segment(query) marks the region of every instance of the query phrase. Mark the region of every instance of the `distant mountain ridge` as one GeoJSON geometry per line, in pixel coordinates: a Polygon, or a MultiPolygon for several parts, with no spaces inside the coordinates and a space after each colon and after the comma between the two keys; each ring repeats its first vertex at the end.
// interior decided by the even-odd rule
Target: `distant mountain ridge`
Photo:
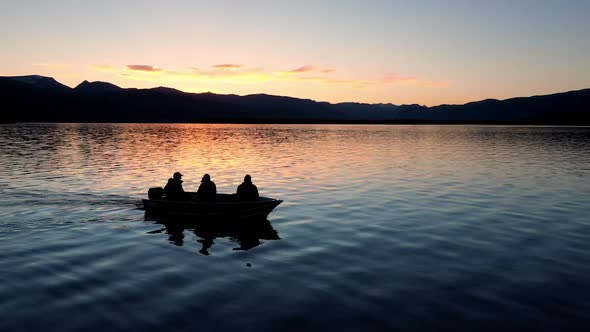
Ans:
{"type": "Polygon", "coordinates": [[[162,87],[147,89],[123,88],[107,82],[83,82],[74,88],[67,87],[50,77],[32,75],[13,77],[0,77],[0,99],[4,110],[0,116],[0,122],[172,122],[187,123],[196,122],[325,123],[478,123],[590,125],[590,89],[566,92],[549,95],[513,98],[505,100],[490,99],[459,105],[443,105],[432,107],[417,105],[372,104],[350,102],[334,104],[290,97],[259,94],[242,96],[207,93],[186,93],[172,88],[162,87]]]}
{"type": "Polygon", "coordinates": [[[85,91],[95,93],[113,92],[118,91],[125,90],[113,84],[105,82],[90,82],[85,80],[73,89],[79,91],[85,91]]]}
{"type": "Polygon", "coordinates": [[[44,89],[57,90],[61,90],[65,91],[70,89],[69,87],[60,83],[53,78],[37,75],[31,75],[27,76],[0,77],[1,78],[7,78],[16,81],[32,85],[38,88],[44,89]]]}

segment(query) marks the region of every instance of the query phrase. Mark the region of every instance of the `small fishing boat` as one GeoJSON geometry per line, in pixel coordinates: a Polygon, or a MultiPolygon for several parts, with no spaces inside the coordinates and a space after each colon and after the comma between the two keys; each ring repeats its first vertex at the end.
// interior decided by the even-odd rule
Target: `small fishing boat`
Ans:
{"type": "Polygon", "coordinates": [[[143,205],[143,209],[149,214],[161,215],[184,216],[194,217],[206,219],[243,219],[266,218],[272,211],[276,207],[284,201],[281,200],[263,197],[250,201],[242,201],[232,194],[217,194],[215,200],[211,201],[204,201],[198,200],[196,193],[192,192],[187,193],[188,199],[183,201],[173,201],[167,200],[161,195],[154,195],[150,190],[149,199],[142,199],[143,205]]]}

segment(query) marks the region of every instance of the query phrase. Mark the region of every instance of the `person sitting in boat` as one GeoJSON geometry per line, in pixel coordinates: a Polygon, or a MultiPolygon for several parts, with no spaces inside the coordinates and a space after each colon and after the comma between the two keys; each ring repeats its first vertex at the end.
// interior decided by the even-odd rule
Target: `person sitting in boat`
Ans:
{"type": "Polygon", "coordinates": [[[170,200],[178,201],[186,199],[186,194],[182,186],[183,181],[181,180],[182,174],[179,172],[175,172],[172,178],[169,179],[168,182],[164,188],[164,191],[167,199],[170,200]]]}
{"type": "Polygon", "coordinates": [[[243,183],[238,186],[236,196],[237,194],[238,199],[244,201],[250,201],[255,200],[259,198],[259,195],[257,187],[252,183],[251,177],[248,173],[244,178],[244,179],[243,183]]]}
{"type": "Polygon", "coordinates": [[[215,182],[211,181],[210,176],[209,174],[205,174],[202,179],[199,187],[197,193],[197,197],[201,200],[209,200],[207,201],[215,200],[216,196],[216,187],[215,182]]]}

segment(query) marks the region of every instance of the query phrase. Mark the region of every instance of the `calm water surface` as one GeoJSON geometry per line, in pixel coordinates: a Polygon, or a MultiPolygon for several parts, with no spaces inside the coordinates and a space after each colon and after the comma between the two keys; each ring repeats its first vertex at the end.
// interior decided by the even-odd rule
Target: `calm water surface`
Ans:
{"type": "Polygon", "coordinates": [[[446,126],[195,125],[22,124],[0,126],[0,331],[197,331],[287,331],[326,330],[346,331],[525,330],[588,330],[590,313],[590,128],[446,126]],[[219,229],[210,226],[174,227],[146,217],[135,206],[151,186],[162,186],[175,170],[185,174],[185,189],[195,190],[203,173],[210,173],[220,192],[232,193],[248,172],[263,195],[286,200],[270,216],[267,224],[219,229]]]}

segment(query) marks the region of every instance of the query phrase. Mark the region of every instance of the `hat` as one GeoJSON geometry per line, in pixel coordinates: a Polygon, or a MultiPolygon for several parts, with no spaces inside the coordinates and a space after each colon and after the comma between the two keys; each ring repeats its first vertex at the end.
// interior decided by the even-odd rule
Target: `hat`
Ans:
{"type": "Polygon", "coordinates": [[[184,175],[179,172],[175,172],[173,175],[174,178],[181,177],[184,175]]]}

